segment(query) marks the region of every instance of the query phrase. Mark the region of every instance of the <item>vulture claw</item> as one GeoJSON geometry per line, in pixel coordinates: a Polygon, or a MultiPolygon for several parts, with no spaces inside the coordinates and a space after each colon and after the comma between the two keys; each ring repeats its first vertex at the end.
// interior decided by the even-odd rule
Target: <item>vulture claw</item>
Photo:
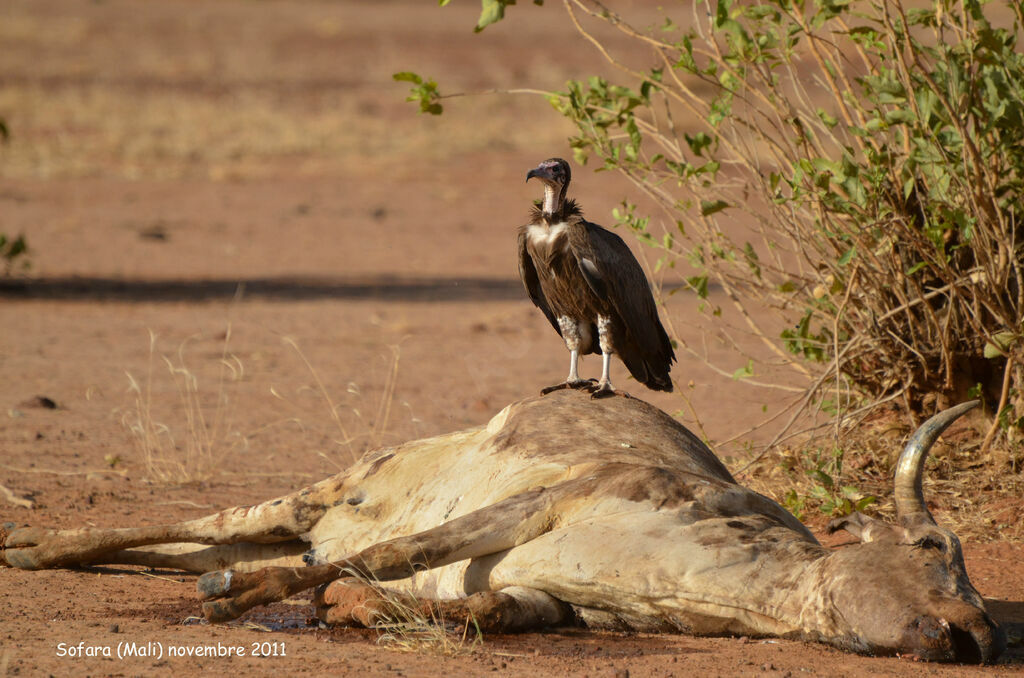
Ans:
{"type": "Polygon", "coordinates": [[[546,395],[554,391],[567,389],[580,390],[586,389],[591,390],[597,382],[595,379],[582,379],[580,380],[568,381],[545,388],[541,390],[541,395],[546,395]]]}
{"type": "Polygon", "coordinates": [[[591,390],[591,399],[597,399],[618,396],[620,396],[628,399],[632,397],[627,392],[614,389],[610,383],[606,383],[598,386],[591,390]]]}

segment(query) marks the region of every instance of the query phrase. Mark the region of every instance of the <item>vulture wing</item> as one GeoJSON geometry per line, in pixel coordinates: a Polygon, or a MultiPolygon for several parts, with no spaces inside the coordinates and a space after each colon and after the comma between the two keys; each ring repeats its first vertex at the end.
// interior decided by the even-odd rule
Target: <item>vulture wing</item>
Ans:
{"type": "Polygon", "coordinates": [[[618,322],[613,323],[616,351],[635,378],[652,388],[671,391],[671,382],[668,376],[670,366],[675,358],[671,343],[659,319],[657,309],[646,277],[639,263],[623,240],[617,235],[595,224],[582,220],[570,230],[569,241],[581,271],[592,291],[615,310],[618,322]]]}
{"type": "Polygon", "coordinates": [[[518,239],[518,250],[519,254],[518,261],[520,276],[531,300],[544,314],[556,331],[561,337],[561,331],[557,319],[551,309],[542,291],[535,265],[527,249],[527,241],[526,228],[522,227],[519,232],[518,239]]]}

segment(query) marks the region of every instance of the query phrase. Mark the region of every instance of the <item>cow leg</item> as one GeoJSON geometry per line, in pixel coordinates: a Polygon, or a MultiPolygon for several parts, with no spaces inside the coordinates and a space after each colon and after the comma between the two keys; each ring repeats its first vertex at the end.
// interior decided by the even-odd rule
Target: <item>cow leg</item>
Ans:
{"type": "Polygon", "coordinates": [[[232,508],[208,516],[171,525],[112,529],[88,528],[65,530],[50,530],[30,527],[12,530],[7,536],[0,551],[0,563],[23,569],[39,569],[53,567],[85,565],[101,560],[111,564],[111,554],[126,549],[157,544],[192,543],[211,545],[251,542],[266,544],[292,540],[309,531],[330,507],[343,501],[344,476],[334,476],[295,493],[254,506],[232,508]]]}
{"type": "Polygon", "coordinates": [[[309,551],[309,543],[296,539],[273,544],[262,544],[247,542],[227,545],[209,546],[198,544],[172,544],[148,546],[113,552],[92,561],[92,565],[109,564],[137,565],[152,568],[178,570],[198,574],[229,567],[248,572],[271,566],[298,567],[303,566],[303,556],[309,551]]]}
{"type": "Polygon", "coordinates": [[[355,578],[338,579],[318,591],[315,598],[316,616],[327,624],[370,628],[407,616],[419,617],[433,622],[456,621],[461,625],[472,623],[483,632],[508,633],[527,631],[564,624],[574,619],[571,607],[542,591],[523,587],[509,587],[500,591],[487,591],[475,593],[465,598],[440,601],[419,599],[411,594],[385,590],[355,578]]]}
{"type": "Polygon", "coordinates": [[[495,553],[515,547],[558,527],[557,511],[553,510],[559,500],[582,490],[581,485],[596,482],[596,476],[564,482],[555,486],[527,491],[420,533],[375,544],[342,561],[303,568],[266,568],[250,574],[228,570],[204,574],[197,582],[200,597],[208,600],[203,605],[204,615],[212,622],[229,621],[253,607],[281,600],[307,589],[347,576],[356,576],[375,581],[386,581],[406,578],[418,571],[495,553]]]}

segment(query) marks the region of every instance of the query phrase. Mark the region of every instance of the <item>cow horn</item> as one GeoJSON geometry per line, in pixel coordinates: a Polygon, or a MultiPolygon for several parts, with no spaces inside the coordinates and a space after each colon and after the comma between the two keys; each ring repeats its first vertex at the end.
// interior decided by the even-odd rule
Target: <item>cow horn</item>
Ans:
{"type": "Polygon", "coordinates": [[[958,418],[979,404],[980,400],[972,400],[938,413],[921,425],[908,442],[897,462],[894,484],[895,488],[894,497],[897,517],[901,524],[906,527],[917,524],[937,525],[926,506],[922,488],[922,479],[925,460],[929,450],[941,433],[958,418]]]}

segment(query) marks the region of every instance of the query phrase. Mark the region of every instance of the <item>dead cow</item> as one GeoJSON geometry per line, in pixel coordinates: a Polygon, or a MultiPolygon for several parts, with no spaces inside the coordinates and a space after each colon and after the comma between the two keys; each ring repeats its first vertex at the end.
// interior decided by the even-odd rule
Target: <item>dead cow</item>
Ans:
{"type": "Polygon", "coordinates": [[[863,542],[834,550],[821,546],[806,527],[775,502],[737,484],[723,464],[697,437],[659,409],[633,398],[590,399],[585,393],[563,391],[509,405],[485,426],[377,451],[348,471],[281,498],[169,526],[53,531],[29,527],[11,532],[0,555],[12,567],[30,569],[118,562],[207,573],[197,581],[205,615],[214,622],[232,619],[250,609],[329,582],[317,595],[317,616],[329,622],[373,621],[364,585],[355,580],[398,581],[397,587],[474,616],[484,628],[512,631],[578,623],[594,627],[706,634],[768,635],[817,640],[862,653],[908,653],[927,660],[989,662],[1005,648],[1005,638],[967,576],[958,537],[935,524],[922,498],[921,477],[927,451],[942,430],[975,403],[962,404],[931,419],[914,435],[899,461],[895,481],[897,526],[856,514],[837,523],[863,542]]]}

